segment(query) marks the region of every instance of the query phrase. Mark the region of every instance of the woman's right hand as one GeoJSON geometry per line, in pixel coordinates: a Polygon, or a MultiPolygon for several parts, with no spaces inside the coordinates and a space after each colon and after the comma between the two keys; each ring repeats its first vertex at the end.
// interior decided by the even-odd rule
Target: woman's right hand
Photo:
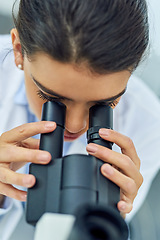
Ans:
{"type": "Polygon", "coordinates": [[[24,165],[29,162],[33,163],[42,164],[48,164],[51,159],[51,154],[46,151],[39,150],[39,146],[40,140],[32,138],[32,136],[43,133],[53,132],[56,128],[56,123],[47,121],[39,121],[41,122],[29,123],[22,125],[4,133],[0,137],[0,194],[22,201],[26,201],[27,193],[24,191],[19,190],[12,185],[22,186],[28,188],[33,187],[36,181],[34,176],[30,174],[23,174],[14,172],[24,165]]]}

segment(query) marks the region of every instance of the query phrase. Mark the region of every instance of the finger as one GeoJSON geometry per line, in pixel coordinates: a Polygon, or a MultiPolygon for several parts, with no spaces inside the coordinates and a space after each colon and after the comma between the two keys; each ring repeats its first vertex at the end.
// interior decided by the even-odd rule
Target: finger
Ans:
{"type": "Polygon", "coordinates": [[[126,213],[127,214],[131,212],[133,208],[133,204],[131,202],[119,201],[117,205],[117,206],[119,210],[123,215],[124,217],[126,213]]]}
{"type": "Polygon", "coordinates": [[[136,181],[137,185],[141,185],[143,181],[142,175],[140,173],[133,161],[127,156],[123,154],[119,153],[116,152],[105,147],[91,143],[90,143],[86,148],[88,152],[89,153],[94,156],[106,162],[119,168],[124,174],[133,179],[136,181]]]}
{"type": "Polygon", "coordinates": [[[4,141],[8,143],[16,143],[24,140],[28,138],[41,133],[45,133],[49,132],[54,131],[56,127],[56,123],[55,122],[45,121],[39,121],[41,122],[36,122],[24,124],[13,129],[2,134],[1,137],[3,140],[4,141]]]}
{"type": "Polygon", "coordinates": [[[128,156],[133,160],[135,164],[138,168],[139,170],[140,166],[140,160],[138,156],[134,145],[132,140],[128,137],[113,130],[109,129],[100,129],[99,131],[99,135],[104,139],[108,141],[114,142],[116,144],[121,148],[122,153],[128,156]]]}
{"type": "Polygon", "coordinates": [[[39,149],[40,140],[38,139],[36,139],[31,137],[31,138],[26,139],[21,142],[21,146],[29,149],[39,149]]]}
{"type": "Polygon", "coordinates": [[[101,171],[104,176],[108,179],[114,183],[118,186],[119,186],[121,190],[126,197],[130,199],[130,198],[134,199],[137,193],[138,189],[138,188],[134,180],[126,176],[110,165],[108,164],[103,164],[101,168],[101,171]]]}
{"type": "Polygon", "coordinates": [[[29,174],[22,174],[14,172],[11,170],[7,168],[3,167],[1,167],[0,170],[0,182],[7,184],[20,186],[28,188],[33,187],[36,181],[35,177],[33,175],[29,174]]]}
{"type": "Polygon", "coordinates": [[[19,190],[10,185],[5,184],[0,182],[0,193],[5,196],[16,199],[20,201],[26,201],[27,197],[27,192],[19,190]]]}
{"type": "Polygon", "coordinates": [[[0,162],[4,163],[15,162],[29,162],[41,164],[48,164],[51,159],[51,155],[49,152],[42,150],[38,150],[30,149],[19,147],[17,152],[17,146],[13,145],[12,145],[8,147],[6,145],[2,148],[0,156],[0,162]]]}

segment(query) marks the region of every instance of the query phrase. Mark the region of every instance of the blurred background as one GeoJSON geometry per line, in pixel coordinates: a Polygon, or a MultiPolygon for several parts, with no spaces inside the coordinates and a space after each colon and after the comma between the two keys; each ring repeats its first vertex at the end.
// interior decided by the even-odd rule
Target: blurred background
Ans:
{"type": "MultiPolygon", "coordinates": [[[[158,98],[160,98],[160,0],[147,0],[148,4],[149,12],[150,34],[150,47],[148,52],[148,56],[144,62],[138,68],[135,73],[137,75],[154,91],[158,98]]],[[[159,185],[160,181],[160,171],[157,176],[156,176],[146,200],[140,210],[133,219],[130,225],[131,233],[131,240],[159,240],[160,238],[160,189],[159,185]]],[[[14,25],[12,21],[12,6],[15,0],[0,0],[0,34],[9,34],[11,29],[14,25]]],[[[19,0],[17,0],[18,4],[19,0]]]]}
{"type": "Polygon", "coordinates": [[[5,0],[0,0],[0,34],[7,34],[9,33],[11,28],[13,27],[12,16],[11,17],[12,13],[12,6],[14,2],[14,0],[9,0],[3,1],[5,0]]]}

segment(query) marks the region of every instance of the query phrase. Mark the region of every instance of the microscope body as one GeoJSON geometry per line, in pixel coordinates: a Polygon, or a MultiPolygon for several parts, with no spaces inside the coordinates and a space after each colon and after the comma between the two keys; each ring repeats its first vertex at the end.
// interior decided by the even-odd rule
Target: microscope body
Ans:
{"type": "MultiPolygon", "coordinates": [[[[114,184],[103,176],[100,171],[103,161],[94,157],[95,156],[76,154],[62,157],[64,124],[65,114],[65,107],[61,104],[52,102],[44,103],[42,118],[41,120],[56,121],[57,127],[54,132],[41,135],[40,144],[40,149],[45,150],[50,152],[52,156],[51,162],[47,165],[30,164],[30,173],[36,177],[36,183],[34,187],[28,190],[27,207],[27,212],[26,217],[28,223],[35,225],[42,215],[46,212],[72,214],[74,214],[77,208],[82,205],[87,203],[108,205],[113,207],[116,209],[117,202],[119,201],[119,188],[114,184]]],[[[111,128],[112,126],[112,109],[103,105],[95,107],[101,112],[97,113],[94,109],[90,111],[90,129],[88,132],[88,142],[93,142],[112,148],[112,143],[100,139],[98,132],[101,126],[111,128]],[[102,120],[102,114],[105,115],[105,110],[107,116],[103,118],[103,123],[102,120]]]]}
{"type": "MultiPolygon", "coordinates": [[[[118,214],[121,224],[119,226],[124,225],[124,224],[117,209],[117,204],[120,198],[120,194],[119,187],[106,178],[101,173],[101,166],[103,165],[103,161],[90,155],[75,154],[62,157],[65,110],[65,105],[54,102],[46,102],[43,107],[42,120],[53,121],[57,122],[57,127],[54,132],[41,135],[40,144],[40,149],[48,151],[51,153],[52,159],[50,163],[46,165],[31,164],[29,172],[36,177],[36,183],[32,188],[28,190],[26,210],[26,219],[28,223],[35,225],[44,213],[48,212],[51,213],[58,213],[75,215],[77,214],[77,210],[86,205],[97,206],[105,206],[110,208],[118,214]]],[[[112,143],[104,140],[99,135],[99,129],[103,127],[106,128],[112,128],[112,110],[109,106],[101,105],[95,105],[90,110],[89,129],[87,134],[88,139],[88,143],[93,142],[112,149],[112,143]]],[[[114,226],[116,221],[114,219],[114,226]]]]}

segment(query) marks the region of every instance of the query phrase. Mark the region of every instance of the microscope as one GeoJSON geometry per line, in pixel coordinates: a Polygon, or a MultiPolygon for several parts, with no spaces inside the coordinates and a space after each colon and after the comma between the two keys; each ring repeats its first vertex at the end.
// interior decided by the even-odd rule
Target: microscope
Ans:
{"type": "MultiPolygon", "coordinates": [[[[26,209],[26,222],[35,226],[44,213],[75,215],[75,222],[69,235],[66,240],[128,240],[128,228],[124,220],[121,216],[117,208],[117,204],[120,199],[120,188],[102,175],[100,169],[104,162],[102,160],[90,155],[76,154],[64,156],[62,158],[65,123],[65,118],[66,108],[64,104],[56,102],[47,102],[43,105],[42,116],[42,121],[54,121],[58,124],[56,130],[50,133],[41,134],[40,143],[40,149],[50,152],[52,159],[50,163],[46,165],[35,164],[31,164],[29,172],[36,177],[36,184],[28,190],[26,209]]],[[[87,137],[88,143],[95,143],[111,149],[113,144],[112,142],[106,141],[99,136],[99,128],[113,128],[113,111],[111,107],[102,104],[98,104],[91,107],[89,111],[89,129],[87,132],[87,137]]]]}

